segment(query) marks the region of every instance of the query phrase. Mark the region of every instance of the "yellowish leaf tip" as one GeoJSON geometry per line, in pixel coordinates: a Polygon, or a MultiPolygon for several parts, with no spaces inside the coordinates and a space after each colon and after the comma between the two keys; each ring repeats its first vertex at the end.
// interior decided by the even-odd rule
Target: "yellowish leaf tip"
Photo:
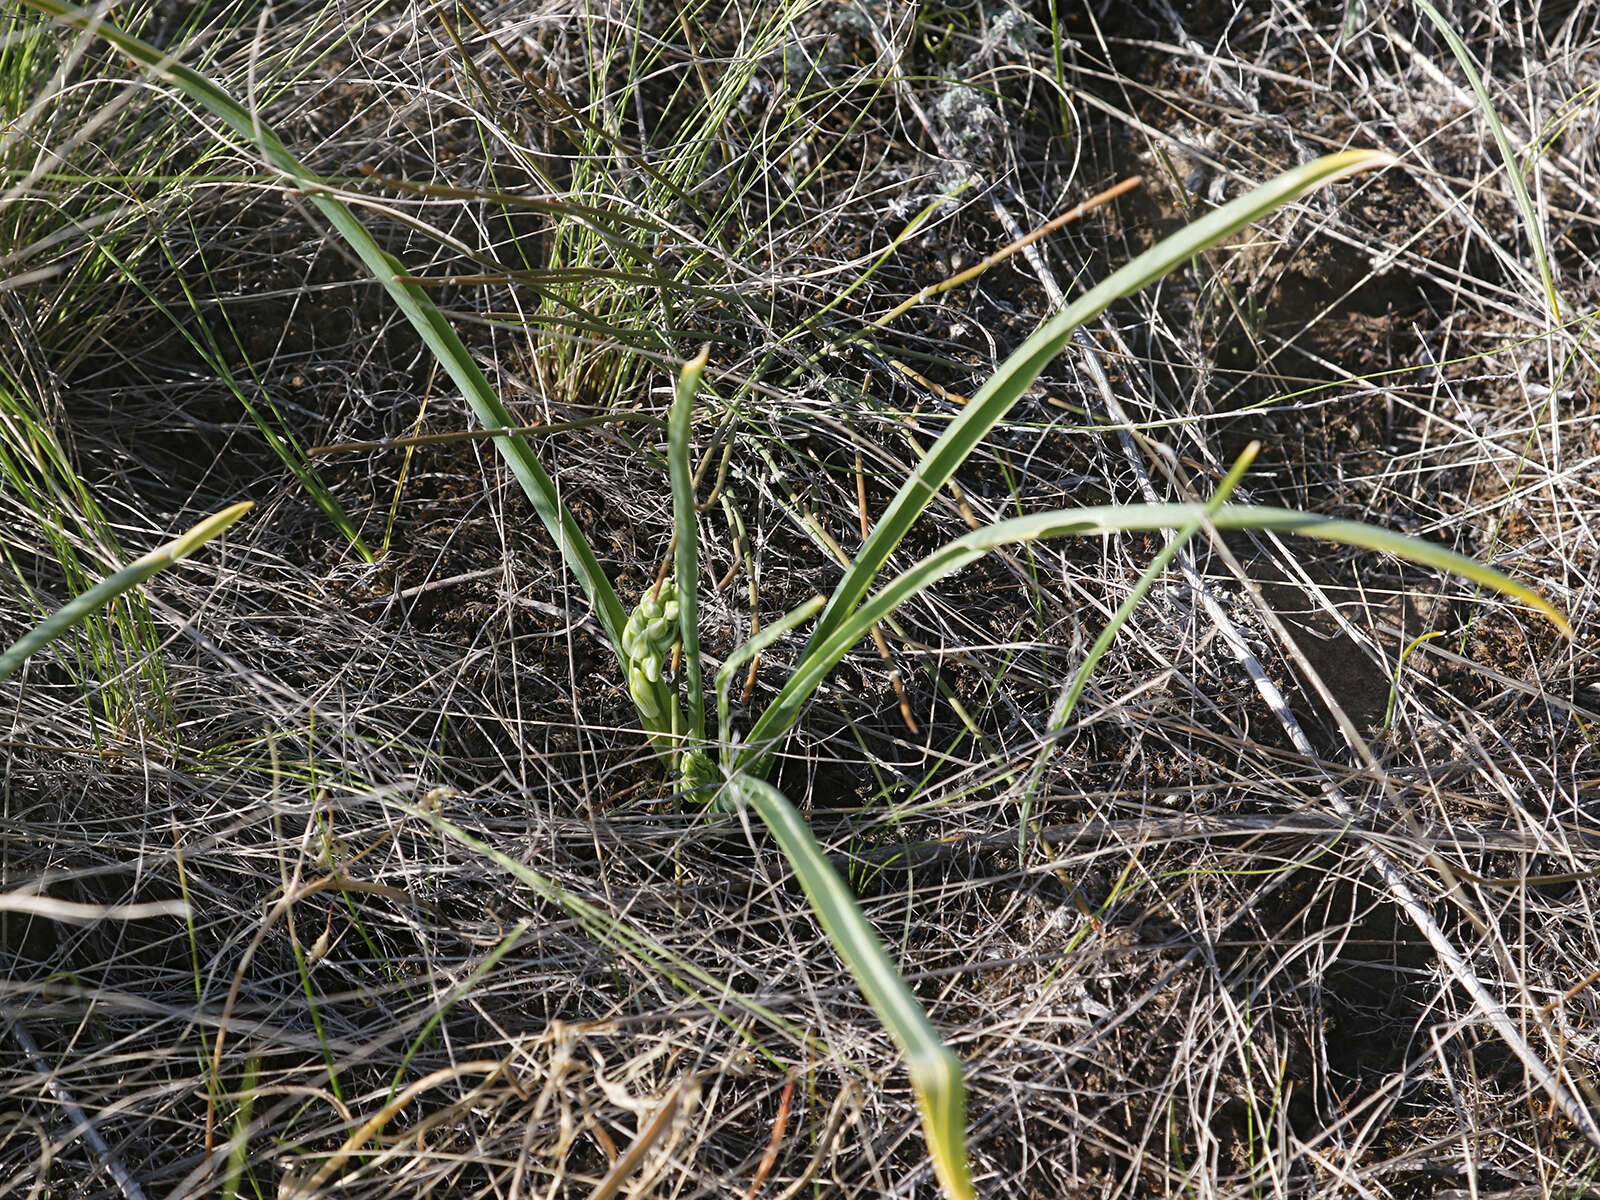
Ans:
{"type": "Polygon", "coordinates": [[[1329,183],[1355,174],[1402,164],[1402,160],[1397,156],[1387,151],[1375,149],[1355,149],[1328,156],[1329,165],[1337,164],[1337,172],[1328,179],[1329,183]]]}

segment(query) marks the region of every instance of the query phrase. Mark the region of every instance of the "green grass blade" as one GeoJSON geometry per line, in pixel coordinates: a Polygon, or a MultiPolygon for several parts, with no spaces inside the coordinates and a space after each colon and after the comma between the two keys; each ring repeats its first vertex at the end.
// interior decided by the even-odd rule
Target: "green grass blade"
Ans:
{"type": "Polygon", "coordinates": [[[67,603],[0,654],[0,681],[6,680],[29,657],[65,634],[109,602],[194,552],[224,531],[254,506],[246,501],[231,506],[203,520],[183,534],[141,557],[67,603]]]}
{"type": "MultiPolygon", "coordinates": [[[[303,448],[269,396],[269,388],[258,374],[224,306],[219,306],[218,313],[232,340],[238,358],[263,400],[262,406],[253,402],[230,368],[222,346],[204,319],[187,324],[139,274],[134,263],[92,233],[84,236],[150,306],[167,319],[178,334],[212,371],[240,405],[269,447],[360,556],[370,564],[377,557],[366,544],[355,523],[306,456],[303,448]]],[[[202,304],[186,275],[185,267],[177,262],[169,246],[160,249],[192,313],[199,318],[202,304]]],[[[204,241],[191,224],[196,247],[204,241]]],[[[210,276],[202,255],[200,270],[210,276]]]]}
{"type": "Polygon", "coordinates": [[[698,585],[697,514],[689,446],[694,401],[709,352],[707,348],[682,368],[668,424],[669,460],[675,532],[675,565],[689,734],[696,746],[705,738],[705,710],[698,638],[697,594],[698,585]]]}
{"type": "Polygon", "coordinates": [[[1526,185],[1522,168],[1470,51],[1450,24],[1429,0],[1414,0],[1417,7],[1437,29],[1465,74],[1488,124],[1505,168],[1514,199],[1522,216],[1552,319],[1560,322],[1561,310],[1541,224],[1526,185]]]}
{"type": "MultiPolygon", "coordinates": [[[[1196,519],[1182,526],[1152,560],[1091,647],[1074,678],[1053,707],[1046,725],[1047,738],[1065,728],[1094,670],[1138,605],[1174,558],[1202,527],[1202,520],[1196,519]]],[[[1031,805],[1038,783],[1054,752],[1057,742],[1050,739],[1044,746],[1030,769],[1028,781],[1023,791],[1018,840],[1019,855],[1025,855],[1031,805]]],[[[1214,517],[1226,502],[1259,452],[1260,443],[1253,441],[1245,448],[1205,506],[1206,517],[1214,517]]]]}
{"type": "MultiPolygon", "coordinates": [[[[465,396],[479,421],[487,428],[512,428],[517,424],[448,322],[397,259],[383,250],[350,209],[311,170],[298,161],[270,128],[205,76],[172,60],[164,52],[96,18],[91,12],[59,0],[21,0],[24,5],[105,40],[160,79],[172,85],[223,123],[236,137],[292,182],[334,227],[388,293],[465,396]]],[[[578,525],[560,501],[556,487],[523,437],[507,434],[493,440],[589,598],[619,659],[626,612],[578,525]]]]}
{"type": "Polygon", "coordinates": [[[736,802],[748,803],[772,833],[799,880],[824,931],[906,1059],[932,1162],[945,1194],[951,1200],[966,1200],[974,1195],[967,1163],[965,1132],[966,1099],[961,1063],[942,1041],[861,910],[852,892],[834,869],[805,820],[776,788],[749,775],[734,775],[726,784],[736,802]]]}
{"type": "Polygon", "coordinates": [[[765,627],[737,647],[727,658],[717,674],[715,684],[717,696],[720,737],[724,744],[728,743],[732,734],[729,717],[729,695],[732,679],[745,664],[791,630],[811,619],[825,606],[826,597],[816,595],[765,627]]]}
{"type": "Polygon", "coordinates": [[[833,594],[811,640],[811,649],[822,645],[845,622],[891,554],[926,506],[1044,369],[1065,348],[1073,332],[1121,298],[1138,291],[1249,224],[1320,187],[1353,174],[1395,163],[1395,157],[1380,151],[1356,150],[1326,156],[1284,173],[1174,233],[1103,280],[1038,329],[975,394],[930,449],[890,503],[833,594]]]}
{"type": "Polygon", "coordinates": [[[403,1081],[410,1064],[443,1022],[451,1008],[473,994],[481,980],[491,972],[506,955],[515,949],[532,923],[528,918],[517,923],[483,959],[452,987],[449,993],[435,1004],[432,1012],[412,1039],[392,1075],[387,1100],[392,1101],[401,1090],[403,1081]]]}
{"type": "MultiPolygon", "coordinates": [[[[1182,527],[1207,519],[1206,506],[1194,504],[1112,506],[1052,511],[1007,520],[960,537],[926,557],[886,585],[808,652],[779,694],[758,721],[731,769],[744,770],[767,754],[774,740],[792,727],[804,703],[826,675],[875,624],[924,589],[1000,546],[1062,536],[1086,536],[1182,527]]],[[[1267,531],[1311,536],[1391,554],[1419,565],[1446,571],[1520,600],[1547,616],[1568,638],[1573,634],[1566,618],[1539,593],[1474,560],[1442,547],[1366,524],[1273,508],[1228,505],[1208,518],[1217,529],[1267,531]]]]}
{"type": "MultiPolygon", "coordinates": [[[[5,350],[0,350],[0,494],[23,520],[21,529],[9,529],[0,550],[0,582],[15,581],[17,600],[39,620],[50,611],[35,600],[17,551],[30,539],[29,526],[39,554],[55,559],[64,594],[84,593],[125,560],[115,530],[55,434],[53,422],[24,379],[26,367],[5,350]]],[[[161,642],[145,604],[135,595],[126,603],[86,620],[85,636],[78,642],[78,652],[62,662],[87,694],[99,693],[94,709],[116,726],[135,712],[145,729],[171,728],[171,704],[168,678],[157,650],[161,642]],[[125,670],[129,659],[139,661],[135,673],[125,670]]]]}

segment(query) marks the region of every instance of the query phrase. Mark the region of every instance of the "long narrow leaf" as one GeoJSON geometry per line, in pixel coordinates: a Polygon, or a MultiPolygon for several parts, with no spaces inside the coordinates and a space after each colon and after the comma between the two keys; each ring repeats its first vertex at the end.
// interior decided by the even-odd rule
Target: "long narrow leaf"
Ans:
{"type": "Polygon", "coordinates": [[[0,654],[0,681],[5,680],[29,657],[65,634],[106,604],[192,553],[224,531],[254,506],[247,500],[231,506],[203,520],[186,532],[136,560],[64,605],[0,654]]]}
{"type": "Polygon", "coordinates": [[[856,902],[855,897],[833,867],[806,822],[783,795],[768,783],[747,775],[735,775],[726,784],[736,801],[748,804],[771,831],[798,878],[823,929],[905,1057],[936,1174],[948,1200],[968,1200],[973,1194],[967,1160],[965,1133],[966,1100],[961,1063],[942,1041],[856,902]]]}
{"type": "Polygon", "coordinates": [[[787,633],[814,617],[825,605],[825,597],[816,595],[796,607],[743,642],[727,657],[715,678],[719,724],[719,736],[726,745],[731,739],[729,712],[731,683],[735,673],[749,661],[787,633]]]}
{"type": "Polygon", "coordinates": [[[1435,27],[1447,44],[1466,76],[1487,122],[1505,168],[1508,181],[1526,229],[1552,320],[1561,321],[1561,309],[1542,226],[1523,177],[1523,170],[1471,52],[1447,20],[1429,0],[1413,0],[1417,7],[1435,27]]]}
{"type": "MultiPolygon", "coordinates": [[[[517,424],[450,325],[398,260],[383,250],[350,209],[314,172],[301,163],[263,122],[204,75],[182,65],[157,48],[101,20],[88,11],[60,0],[21,0],[24,5],[105,40],[154,75],[176,87],[224,124],[244,146],[254,148],[265,162],[288,178],[328,220],[391,297],[465,396],[480,422],[487,428],[510,428],[517,424]]],[[[554,484],[523,437],[507,434],[493,440],[586,593],[619,656],[626,615],[618,597],[579,527],[561,502],[554,484]]]]}
{"type": "Polygon", "coordinates": [[[1103,280],[1038,329],[976,393],[926,454],[891,502],[835,590],[808,647],[814,649],[830,639],[866,593],[879,571],[922,511],[990,431],[1018,401],[1042,370],[1064,349],[1074,331],[1118,300],[1139,290],[1256,220],[1320,187],[1353,174],[1395,163],[1393,156],[1379,151],[1357,150],[1326,156],[1284,173],[1174,233],[1103,280]]]}
{"type": "MultiPolygon", "coordinates": [[[[817,640],[752,730],[745,746],[731,767],[743,771],[766,756],[774,740],[790,728],[810,695],[830,671],[872,626],[921,591],[1000,546],[1059,536],[1085,536],[1180,527],[1207,518],[1204,504],[1113,506],[1054,511],[1006,520],[957,538],[899,575],[854,612],[825,639],[817,640]]],[[[1547,616],[1569,638],[1572,631],[1565,617],[1537,592],[1472,559],[1445,548],[1370,525],[1273,508],[1228,505],[1208,518],[1218,529],[1268,531],[1313,536],[1391,554],[1417,564],[1454,573],[1484,587],[1515,597],[1547,616]]]]}

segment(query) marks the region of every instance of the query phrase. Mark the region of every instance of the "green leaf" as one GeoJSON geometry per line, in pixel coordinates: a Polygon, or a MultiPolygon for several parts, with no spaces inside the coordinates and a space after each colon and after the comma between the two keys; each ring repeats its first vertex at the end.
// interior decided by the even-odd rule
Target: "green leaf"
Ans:
{"type": "Polygon", "coordinates": [[[1073,332],[1118,300],[1161,278],[1205,250],[1280,207],[1338,179],[1397,162],[1393,156],[1380,151],[1356,150],[1326,156],[1287,172],[1184,227],[1103,280],[1038,329],[976,393],[927,452],[890,503],[833,594],[811,640],[808,652],[830,640],[864,595],[890,555],[927,505],[1045,368],[1065,348],[1073,332]]]}
{"type": "Polygon", "coordinates": [[[824,931],[906,1059],[932,1163],[948,1200],[968,1200],[973,1196],[965,1139],[966,1098],[961,1063],[942,1041],[857,903],[853,894],[835,870],[806,822],[776,787],[742,773],[729,779],[727,787],[735,802],[749,805],[772,833],[796,875],[824,931]]]}
{"type": "Polygon", "coordinates": [[[814,617],[826,604],[825,596],[816,595],[796,607],[779,619],[765,627],[741,644],[728,656],[715,679],[718,706],[719,736],[725,745],[730,743],[732,735],[729,713],[729,693],[733,677],[746,663],[793,629],[814,617]]]}
{"type": "Polygon", "coordinates": [[[1227,506],[1208,516],[1204,504],[1110,506],[1056,511],[1006,520],[956,539],[903,572],[851,614],[824,639],[818,639],[755,726],[731,768],[742,771],[766,755],[775,739],[791,728],[807,699],[830,671],[873,625],[923,590],[1000,546],[1059,536],[1083,536],[1184,527],[1207,519],[1220,530],[1258,530],[1312,536],[1392,554],[1417,564],[1454,573],[1483,586],[1517,598],[1545,615],[1569,638],[1573,633],[1565,617],[1537,592],[1472,559],[1442,547],[1370,525],[1273,508],[1227,506]]]}
{"type": "Polygon", "coordinates": [[[689,446],[694,401],[710,349],[705,349],[682,368],[668,424],[669,460],[675,534],[675,566],[690,739],[697,744],[705,739],[705,720],[702,669],[699,656],[697,604],[698,579],[697,514],[689,446]]]}
{"type": "Polygon", "coordinates": [[[254,505],[247,501],[235,504],[203,520],[183,534],[141,557],[67,603],[0,654],[0,682],[9,677],[29,657],[65,634],[106,604],[192,553],[219,535],[246,513],[254,505]]]}

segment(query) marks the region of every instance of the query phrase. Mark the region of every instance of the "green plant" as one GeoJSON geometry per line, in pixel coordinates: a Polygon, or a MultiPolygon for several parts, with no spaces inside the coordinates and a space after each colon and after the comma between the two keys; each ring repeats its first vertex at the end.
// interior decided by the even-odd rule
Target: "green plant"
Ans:
{"type": "MultiPolygon", "coordinates": [[[[87,484],[59,416],[67,406],[55,381],[72,378],[88,359],[119,354],[142,292],[224,379],[227,368],[213,339],[202,345],[209,313],[173,300],[175,293],[194,298],[186,283],[192,263],[174,259],[173,212],[196,196],[247,182],[222,164],[229,149],[185,122],[174,121],[167,98],[101,54],[92,38],[71,38],[20,6],[8,5],[0,16],[0,284],[8,335],[0,345],[0,487],[19,518],[0,550],[0,593],[21,611],[42,614],[47,607],[33,592],[41,575],[66,594],[82,593],[127,558],[117,530],[127,516],[87,484]],[[169,269],[160,296],[140,285],[156,271],[169,269]]],[[[178,730],[158,629],[137,591],[89,616],[59,663],[72,679],[93,725],[172,743],[178,730]]],[[[136,29],[157,29],[173,46],[192,46],[201,63],[239,65],[260,8],[237,0],[206,0],[177,7],[140,2],[118,14],[136,29]]],[[[263,53],[250,62],[257,96],[272,98],[285,78],[321,58],[317,43],[343,34],[328,15],[307,17],[289,54],[263,53]]],[[[297,458],[292,436],[282,423],[262,432],[335,520],[344,518],[330,492],[297,458]]],[[[265,399],[251,416],[271,418],[271,401],[265,399]]]]}
{"type": "Polygon", "coordinates": [[[247,500],[231,506],[201,521],[188,531],[136,560],[76,597],[40,622],[0,654],[0,682],[9,677],[32,655],[62,637],[111,602],[192,553],[224,531],[253,506],[247,500]]]}
{"type": "MultiPolygon", "coordinates": [[[[494,441],[595,607],[649,736],[673,756],[684,790],[729,808],[752,811],[766,824],[795,870],[818,919],[908,1061],[933,1165],[947,1196],[972,1196],[964,1139],[965,1096],[960,1063],[940,1041],[920,1005],[798,811],[764,779],[771,754],[827,674],[873,627],[923,590],[1000,547],[1055,537],[1152,530],[1251,529],[1298,533],[1394,554],[1471,579],[1532,604],[1566,632],[1565,619],[1535,592],[1461,555],[1370,526],[1279,510],[1222,505],[1237,471],[1210,505],[1141,505],[1047,512],[1013,518],[955,539],[872,592],[887,561],[926,507],[1084,322],[1278,208],[1332,182],[1395,162],[1387,153],[1348,150],[1293,169],[1188,225],[1109,276],[1046,323],[1015,352],[950,423],[902,485],[830,597],[807,602],[732,652],[715,678],[718,725],[714,742],[706,732],[696,604],[698,581],[696,507],[688,458],[693,407],[707,357],[703,354],[682,369],[669,425],[668,458],[673,497],[675,554],[671,588],[651,589],[631,618],[530,446],[517,433],[497,432],[494,441]],[[728,697],[733,672],[772,640],[816,617],[807,648],[772,702],[742,738],[731,726],[728,697]],[[675,688],[662,669],[675,643],[680,643],[685,677],[675,688]]],[[[29,6],[83,29],[94,29],[148,70],[184,91],[287,177],[332,224],[410,320],[488,429],[506,431],[515,423],[445,318],[399,262],[385,251],[337,195],[296,159],[270,129],[208,79],[61,0],[24,0],[29,6]]],[[[1075,699],[1091,663],[1068,698],[1075,699]]]]}

